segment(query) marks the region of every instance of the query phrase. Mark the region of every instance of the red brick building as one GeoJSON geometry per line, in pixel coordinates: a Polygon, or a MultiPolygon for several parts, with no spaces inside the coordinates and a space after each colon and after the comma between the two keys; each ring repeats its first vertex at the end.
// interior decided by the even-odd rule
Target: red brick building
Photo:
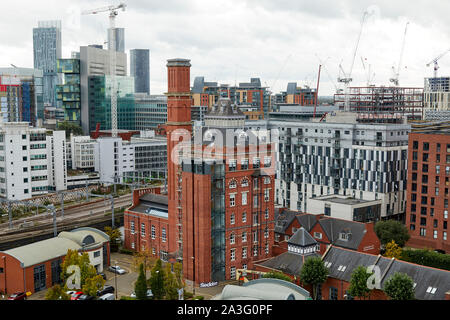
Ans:
{"type": "Polygon", "coordinates": [[[437,130],[411,132],[409,136],[408,161],[407,197],[406,224],[409,230],[411,238],[406,245],[418,248],[430,248],[450,252],[450,241],[448,237],[450,173],[450,129],[435,129],[437,130]]]}
{"type": "Polygon", "coordinates": [[[27,245],[0,252],[0,292],[7,294],[11,294],[15,292],[37,292],[61,283],[61,265],[69,249],[88,253],[90,259],[90,263],[96,268],[98,272],[101,272],[110,265],[110,255],[109,236],[103,232],[93,228],[86,227],[75,229],[69,232],[62,232],[56,237],[27,245]]]}
{"type": "Polygon", "coordinates": [[[298,229],[303,228],[317,241],[320,247],[319,251],[322,255],[330,244],[349,249],[374,254],[379,254],[381,244],[374,230],[374,222],[364,223],[329,217],[322,214],[320,215],[301,213],[294,211],[283,209],[277,209],[275,220],[275,239],[273,251],[275,255],[286,252],[288,241],[298,229]]]}
{"type": "Polygon", "coordinates": [[[168,200],[167,195],[160,195],[160,188],[150,188],[146,189],[134,190],[133,197],[133,205],[124,212],[124,248],[136,251],[150,251],[155,257],[160,258],[164,261],[168,261],[169,244],[168,200]]]}

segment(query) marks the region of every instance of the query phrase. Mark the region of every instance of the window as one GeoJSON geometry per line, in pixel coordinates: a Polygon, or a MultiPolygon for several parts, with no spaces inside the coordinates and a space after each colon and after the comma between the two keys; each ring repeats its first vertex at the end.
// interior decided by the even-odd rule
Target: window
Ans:
{"type": "Polygon", "coordinates": [[[242,159],[241,162],[241,170],[247,170],[248,168],[248,159],[242,159]]]}
{"type": "Polygon", "coordinates": [[[135,228],[134,221],[131,221],[130,224],[130,228],[131,234],[134,234],[135,232],[135,228]]]}
{"type": "Polygon", "coordinates": [[[420,236],[421,236],[425,237],[426,235],[426,229],[424,228],[420,228],[420,236]]]}
{"type": "Polygon", "coordinates": [[[267,226],[264,231],[264,238],[268,238],[269,237],[269,233],[268,228],[267,226]]]}
{"type": "Polygon", "coordinates": [[[154,225],[152,225],[151,228],[151,239],[156,239],[156,230],[154,225]]]}
{"type": "Polygon", "coordinates": [[[234,248],[230,250],[230,259],[231,261],[235,261],[235,251],[236,249],[234,248]]]}
{"type": "Polygon", "coordinates": [[[236,275],[236,267],[232,266],[231,268],[230,266],[230,277],[231,279],[235,279],[236,275]]]}
{"type": "Polygon", "coordinates": [[[242,222],[245,223],[246,223],[246,216],[247,216],[246,212],[243,212],[242,215],[242,222]]]}
{"type": "Polygon", "coordinates": [[[235,159],[231,159],[229,162],[229,171],[236,171],[236,161],[235,159]]]}
{"type": "Polygon", "coordinates": [[[242,192],[242,205],[247,205],[247,193],[249,192],[242,192]]]}
{"type": "Polygon", "coordinates": [[[258,158],[253,158],[253,168],[255,169],[260,167],[260,159],[258,158]]]}
{"type": "Polygon", "coordinates": [[[258,197],[259,196],[255,195],[253,197],[253,206],[256,208],[258,208],[258,197]]]}
{"type": "Polygon", "coordinates": [[[135,244],[133,241],[131,244],[131,248],[134,249],[135,249],[135,244]]]}
{"type": "MultiPolygon", "coordinates": [[[[247,247],[243,247],[242,250],[242,259],[246,259],[247,257],[247,247]]],[[[244,269],[246,269],[245,267],[244,269]]]]}
{"type": "Polygon", "coordinates": [[[265,245],[265,253],[266,255],[269,254],[269,245],[267,242],[265,245]]]}
{"type": "Polygon", "coordinates": [[[270,200],[270,189],[264,189],[264,201],[267,202],[270,200]]]}
{"type": "Polygon", "coordinates": [[[437,229],[436,231],[435,229],[433,232],[433,238],[436,239],[437,239],[438,233],[437,229]]]}
{"type": "Polygon", "coordinates": [[[238,187],[237,186],[236,179],[235,181],[234,179],[229,182],[229,187],[230,189],[238,187]]]}
{"type": "Polygon", "coordinates": [[[244,178],[241,183],[241,186],[244,187],[248,187],[249,185],[249,180],[246,178],[244,178]]]}
{"type": "Polygon", "coordinates": [[[235,205],[235,194],[230,194],[230,207],[234,207],[235,205]]]}
{"type": "Polygon", "coordinates": [[[232,233],[230,235],[230,244],[235,244],[235,235],[236,234],[232,233]]]}
{"type": "Polygon", "coordinates": [[[242,242],[247,242],[247,232],[242,232],[242,242]]]}
{"type": "Polygon", "coordinates": [[[166,228],[162,228],[162,242],[166,242],[167,238],[166,237],[166,228]]]}
{"type": "Polygon", "coordinates": [[[257,256],[258,254],[258,248],[259,247],[255,246],[253,248],[253,256],[257,256]]]}
{"type": "Polygon", "coordinates": [[[143,223],[141,223],[141,236],[144,237],[145,237],[145,224],[143,223]]]}
{"type": "Polygon", "coordinates": [[[318,232],[314,232],[314,237],[318,239],[322,239],[322,233],[318,232]]]}
{"type": "Polygon", "coordinates": [[[95,250],[94,255],[95,258],[100,256],[100,251],[96,251],[95,250]]]}
{"type": "Polygon", "coordinates": [[[330,295],[329,299],[332,300],[337,300],[338,298],[338,289],[334,287],[330,287],[330,295]]]}
{"type": "Polygon", "coordinates": [[[258,242],[257,231],[254,231],[253,234],[253,242],[256,243],[258,242]]]}
{"type": "Polygon", "coordinates": [[[270,184],[270,180],[271,181],[270,177],[264,177],[264,184],[270,184]]]}
{"type": "Polygon", "coordinates": [[[264,217],[266,220],[269,219],[269,210],[267,207],[265,210],[264,217]]]}

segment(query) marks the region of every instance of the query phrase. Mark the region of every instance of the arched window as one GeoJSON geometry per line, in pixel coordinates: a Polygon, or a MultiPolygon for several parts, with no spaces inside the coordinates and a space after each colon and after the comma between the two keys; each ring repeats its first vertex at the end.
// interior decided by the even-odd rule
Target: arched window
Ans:
{"type": "Polygon", "coordinates": [[[235,188],[237,187],[237,183],[236,180],[232,179],[229,183],[229,188],[235,188]]]}
{"type": "Polygon", "coordinates": [[[247,178],[243,178],[241,182],[241,186],[244,187],[248,187],[249,185],[249,180],[247,178]]]}

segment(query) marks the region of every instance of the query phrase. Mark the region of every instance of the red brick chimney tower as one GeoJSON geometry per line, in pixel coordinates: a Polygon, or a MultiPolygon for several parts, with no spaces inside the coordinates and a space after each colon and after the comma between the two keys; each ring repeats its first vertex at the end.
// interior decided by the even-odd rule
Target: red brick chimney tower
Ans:
{"type": "Polygon", "coordinates": [[[167,144],[168,196],[168,214],[169,228],[168,233],[169,249],[169,253],[177,253],[177,257],[181,257],[182,241],[182,224],[181,189],[181,169],[172,157],[172,151],[178,143],[179,139],[177,132],[183,129],[189,131],[189,138],[192,131],[191,118],[190,68],[191,66],[189,59],[171,59],[167,60],[168,76],[167,109],[167,121],[166,125],[167,139],[167,144]]]}

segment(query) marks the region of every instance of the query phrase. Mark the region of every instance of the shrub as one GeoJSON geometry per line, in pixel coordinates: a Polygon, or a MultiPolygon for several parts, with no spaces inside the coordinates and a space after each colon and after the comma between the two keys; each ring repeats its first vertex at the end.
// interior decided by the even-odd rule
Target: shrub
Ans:
{"type": "Polygon", "coordinates": [[[450,272],[450,255],[438,253],[434,251],[425,249],[416,250],[410,249],[403,249],[402,256],[402,260],[409,262],[440,269],[449,270],[450,272]]]}

